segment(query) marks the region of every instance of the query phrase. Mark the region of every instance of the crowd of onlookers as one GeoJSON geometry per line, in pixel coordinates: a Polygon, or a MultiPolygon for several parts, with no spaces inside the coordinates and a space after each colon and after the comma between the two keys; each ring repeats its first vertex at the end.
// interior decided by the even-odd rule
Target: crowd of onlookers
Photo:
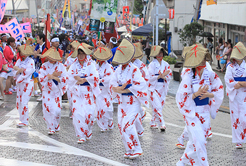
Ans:
{"type": "Polygon", "coordinates": [[[217,69],[222,72],[225,72],[227,64],[230,62],[230,58],[233,47],[232,42],[231,44],[231,39],[228,39],[228,40],[226,43],[224,39],[220,38],[219,37],[218,45],[215,49],[215,53],[217,61],[217,69]]]}

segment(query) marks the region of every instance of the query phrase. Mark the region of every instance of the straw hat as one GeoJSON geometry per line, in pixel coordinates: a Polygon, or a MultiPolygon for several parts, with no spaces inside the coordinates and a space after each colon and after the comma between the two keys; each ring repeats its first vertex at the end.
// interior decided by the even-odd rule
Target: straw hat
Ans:
{"type": "Polygon", "coordinates": [[[246,49],[243,43],[239,42],[233,47],[233,48],[230,59],[231,60],[233,59],[240,60],[244,59],[246,55],[246,49]]]}
{"type": "Polygon", "coordinates": [[[203,61],[205,57],[207,59],[205,60],[210,60],[210,61],[212,60],[211,57],[210,53],[206,50],[208,49],[203,49],[201,46],[203,45],[195,44],[190,47],[188,48],[190,48],[185,54],[185,58],[184,67],[191,68],[193,68],[198,67],[203,61]]]}
{"type": "Polygon", "coordinates": [[[91,55],[93,51],[89,48],[95,48],[85,43],[82,43],[78,46],[77,46],[75,50],[71,55],[72,58],[76,58],[78,54],[78,50],[80,49],[84,51],[83,52],[87,55],[91,55]]]}
{"type": "Polygon", "coordinates": [[[25,44],[26,45],[22,45],[17,49],[19,49],[19,53],[20,52],[24,55],[22,56],[27,56],[34,55],[34,51],[32,46],[25,44]]]}
{"type": "Polygon", "coordinates": [[[160,52],[162,50],[167,54],[168,54],[166,50],[162,47],[158,45],[153,46],[151,48],[151,52],[150,57],[156,57],[160,52]]]}
{"type": "Polygon", "coordinates": [[[35,39],[28,37],[26,37],[26,44],[29,45],[35,43],[35,39]]]}
{"type": "Polygon", "coordinates": [[[138,43],[134,43],[134,44],[136,51],[134,57],[136,60],[137,58],[141,59],[143,55],[142,45],[139,41],[138,43]]]}
{"type": "Polygon", "coordinates": [[[70,50],[71,48],[72,47],[76,49],[80,44],[80,42],[79,42],[76,40],[74,41],[67,46],[67,50],[70,50]]]}
{"type": "Polygon", "coordinates": [[[106,47],[98,47],[100,48],[96,48],[98,49],[94,52],[93,57],[97,59],[98,60],[106,61],[106,60],[110,59],[113,55],[110,49],[106,47]]]}
{"type": "Polygon", "coordinates": [[[116,50],[112,63],[119,64],[126,64],[130,62],[134,56],[135,52],[135,47],[131,42],[126,39],[123,39],[121,43],[116,50]]]}
{"type": "MultiPolygon", "coordinates": [[[[193,47],[195,45],[191,45],[193,46],[184,47],[182,53],[182,57],[185,58],[185,54],[190,51],[193,47]]],[[[200,50],[208,52],[210,51],[206,48],[203,48],[205,47],[201,44],[199,43],[195,44],[198,46],[197,49],[198,50],[200,50]]]]}
{"type": "Polygon", "coordinates": [[[52,47],[48,49],[42,56],[42,58],[48,57],[53,60],[56,61],[61,61],[62,59],[60,56],[60,55],[56,48],[52,47]]]}

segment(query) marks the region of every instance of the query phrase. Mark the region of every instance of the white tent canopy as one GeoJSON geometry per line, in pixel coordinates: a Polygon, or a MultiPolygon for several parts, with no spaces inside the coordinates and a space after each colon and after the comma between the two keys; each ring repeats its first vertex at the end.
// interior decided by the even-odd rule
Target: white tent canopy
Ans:
{"type": "MultiPolygon", "coordinates": [[[[127,32],[127,30],[126,26],[122,26],[122,27],[117,28],[117,32],[127,32]]],[[[132,25],[132,31],[138,28],[137,26],[132,25]]]]}

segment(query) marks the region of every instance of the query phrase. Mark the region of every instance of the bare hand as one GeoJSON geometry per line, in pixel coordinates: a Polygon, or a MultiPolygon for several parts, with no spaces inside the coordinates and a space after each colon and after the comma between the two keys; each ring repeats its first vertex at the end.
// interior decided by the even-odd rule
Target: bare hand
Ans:
{"type": "Polygon", "coordinates": [[[19,67],[15,66],[12,68],[17,71],[19,70],[19,67]]]}
{"type": "Polygon", "coordinates": [[[56,77],[62,76],[61,75],[62,72],[61,71],[59,72],[54,71],[52,75],[56,77]]]}
{"type": "Polygon", "coordinates": [[[53,75],[49,74],[47,76],[48,80],[53,79],[53,75]]]}
{"type": "Polygon", "coordinates": [[[19,68],[18,71],[18,73],[24,73],[22,72],[26,69],[22,68],[19,68]]]}
{"type": "Polygon", "coordinates": [[[83,84],[87,81],[86,80],[85,78],[80,78],[76,83],[77,85],[82,84],[83,84]]]}
{"type": "Polygon", "coordinates": [[[112,90],[116,93],[121,93],[122,91],[121,87],[112,87],[112,90]]]}
{"type": "Polygon", "coordinates": [[[170,70],[166,70],[162,75],[163,77],[167,76],[170,72],[170,70]]]}
{"type": "Polygon", "coordinates": [[[241,88],[242,87],[239,82],[235,85],[234,84],[234,88],[237,89],[241,88]]]}
{"type": "Polygon", "coordinates": [[[70,67],[70,65],[66,67],[67,72],[68,71],[70,67]]]}
{"type": "Polygon", "coordinates": [[[80,78],[79,76],[74,76],[74,79],[78,81],[80,78]]]}
{"type": "Polygon", "coordinates": [[[199,98],[200,100],[204,99],[208,97],[208,98],[212,98],[213,96],[213,94],[208,92],[204,92],[206,93],[202,93],[199,98]]]}
{"type": "Polygon", "coordinates": [[[209,88],[208,85],[205,85],[204,87],[201,85],[195,95],[196,96],[202,96],[200,95],[207,92],[209,88]]]}

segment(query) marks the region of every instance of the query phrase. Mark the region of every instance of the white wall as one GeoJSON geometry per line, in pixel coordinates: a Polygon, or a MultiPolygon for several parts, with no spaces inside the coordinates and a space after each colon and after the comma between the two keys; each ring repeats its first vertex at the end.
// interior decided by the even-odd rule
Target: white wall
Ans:
{"type": "Polygon", "coordinates": [[[174,8],[175,12],[175,15],[173,20],[170,20],[170,27],[169,31],[173,32],[172,33],[172,50],[182,50],[183,48],[182,42],[181,44],[179,41],[179,37],[178,32],[175,32],[175,27],[179,28],[178,29],[178,30],[183,29],[183,28],[186,24],[190,24],[195,11],[193,7],[193,4],[195,7],[196,1],[197,0],[175,0],[175,4],[174,8]]]}
{"type": "Polygon", "coordinates": [[[239,0],[241,1],[235,0],[222,0],[217,2],[219,3],[216,5],[210,5],[208,6],[205,4],[202,5],[201,19],[213,22],[225,23],[230,24],[237,25],[246,26],[246,18],[245,20],[246,12],[246,0],[239,0]]]}

